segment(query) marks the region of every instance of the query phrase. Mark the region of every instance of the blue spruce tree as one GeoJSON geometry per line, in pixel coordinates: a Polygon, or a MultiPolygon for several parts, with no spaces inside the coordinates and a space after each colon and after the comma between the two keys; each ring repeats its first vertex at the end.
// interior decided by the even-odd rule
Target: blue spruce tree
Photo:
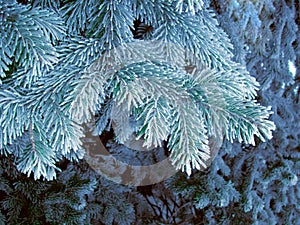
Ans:
{"type": "Polygon", "coordinates": [[[251,75],[255,77],[260,83],[259,100],[272,106],[274,113],[272,117],[277,127],[272,140],[266,143],[260,143],[256,146],[235,143],[233,144],[227,143],[223,145],[222,149],[209,170],[204,173],[197,173],[190,180],[180,179],[174,179],[170,184],[180,193],[184,193],[194,199],[194,205],[205,215],[204,224],[299,224],[299,216],[299,122],[299,72],[295,67],[299,62],[299,1],[233,1],[211,1],[211,6],[215,8],[222,26],[229,35],[235,47],[233,52],[235,60],[246,66],[251,75]]]}
{"type": "MultiPolygon", "coordinates": [[[[159,223],[224,224],[295,224],[299,223],[299,190],[298,186],[299,166],[299,127],[297,110],[299,98],[299,73],[289,73],[289,68],[299,64],[298,26],[299,22],[299,2],[280,0],[249,1],[229,0],[212,1],[200,0],[108,0],[72,1],[58,0],[0,1],[1,36],[0,41],[0,149],[4,162],[9,159],[15,175],[7,176],[2,171],[1,190],[7,197],[1,199],[3,208],[0,220],[14,224],[25,223],[76,224],[91,224],[98,220],[105,224],[115,224],[146,223],[134,206],[143,199],[153,208],[154,216],[147,223],[159,223]],[[183,171],[164,184],[174,191],[163,200],[158,191],[151,190],[152,196],[139,194],[137,189],[133,189],[134,197],[115,198],[112,189],[119,193],[128,193],[132,188],[107,188],[99,176],[85,168],[84,172],[77,168],[84,164],[83,158],[86,153],[84,124],[95,121],[96,135],[102,136],[106,131],[113,131],[112,142],[130,147],[130,138],[139,139],[144,147],[165,147],[175,168],[183,171]],[[30,207],[26,212],[27,218],[17,218],[26,208],[26,204],[42,207],[30,207]],[[166,209],[158,213],[155,203],[166,205],[166,209]],[[182,210],[188,201],[191,213],[182,210]],[[60,166],[67,159],[68,167],[60,166]],[[37,192],[31,190],[32,185],[37,187],[37,192]],[[24,200],[20,204],[17,195],[24,200]],[[16,172],[27,174],[28,178],[16,172]]],[[[8,173],[4,163],[1,168],[8,173]]]]}

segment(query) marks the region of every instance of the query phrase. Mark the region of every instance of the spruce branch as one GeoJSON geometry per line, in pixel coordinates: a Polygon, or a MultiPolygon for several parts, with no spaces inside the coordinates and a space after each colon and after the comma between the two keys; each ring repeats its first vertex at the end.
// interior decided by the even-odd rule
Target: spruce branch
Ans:
{"type": "Polygon", "coordinates": [[[255,145],[254,139],[254,135],[256,135],[263,141],[272,137],[272,131],[276,129],[274,123],[268,120],[269,117],[272,112],[269,107],[265,107],[258,104],[253,99],[256,95],[256,90],[259,84],[240,67],[232,67],[232,70],[227,72],[219,71],[203,70],[195,73],[192,79],[191,87],[192,93],[194,96],[202,95],[201,101],[198,101],[198,108],[204,113],[206,120],[205,120],[210,132],[214,133],[217,130],[210,130],[216,128],[224,134],[228,140],[233,141],[236,137],[239,142],[244,142],[250,144],[255,145]],[[234,81],[232,81],[232,77],[236,77],[234,81]]]}
{"type": "MultiPolygon", "coordinates": [[[[254,144],[254,134],[262,140],[271,138],[271,133],[276,127],[269,121],[270,109],[257,104],[254,99],[259,86],[255,79],[249,75],[244,67],[232,61],[232,46],[227,35],[219,26],[213,12],[205,8],[203,1],[144,1],[108,1],[90,1],[83,3],[79,1],[67,2],[63,8],[63,16],[69,29],[65,28],[58,14],[54,13],[55,9],[42,9],[38,5],[47,5],[45,1],[37,1],[33,8],[15,3],[1,5],[2,12],[0,21],[3,26],[0,44],[6,50],[0,50],[1,77],[11,76],[0,91],[0,107],[4,113],[12,114],[7,119],[1,118],[1,147],[6,146],[30,130],[30,122],[34,126],[31,131],[32,147],[36,152],[51,147],[55,158],[68,157],[74,159],[82,157],[80,138],[84,135],[79,124],[89,122],[95,115],[99,116],[97,131],[100,135],[108,124],[113,126],[118,142],[124,143],[131,135],[138,139],[143,139],[145,147],[160,146],[163,141],[168,141],[168,146],[171,151],[171,158],[176,167],[190,174],[193,168],[205,168],[209,163],[212,153],[208,146],[215,146],[208,142],[219,136],[219,141],[225,137],[231,141],[236,138],[241,142],[254,144]],[[134,19],[153,27],[153,32],[146,37],[153,41],[134,41],[132,31],[134,19]],[[5,90],[9,82],[14,88],[5,90]],[[197,68],[190,74],[188,67],[197,68]],[[41,140],[45,140],[44,146],[40,144],[41,140]]],[[[35,167],[28,164],[27,172],[35,167]]],[[[38,174],[45,174],[44,170],[38,174]]]]}
{"type": "Polygon", "coordinates": [[[6,88],[4,87],[0,89],[0,109],[2,115],[6,115],[6,117],[0,117],[0,121],[2,132],[2,138],[0,144],[1,148],[8,144],[12,144],[14,139],[23,135],[24,131],[29,129],[30,121],[30,116],[29,111],[26,107],[24,103],[24,98],[22,95],[12,88],[6,88]]]}
{"type": "Polygon", "coordinates": [[[98,104],[103,102],[105,98],[103,87],[106,80],[102,78],[101,73],[99,72],[94,72],[92,73],[86,73],[78,80],[73,83],[74,87],[75,87],[73,92],[71,96],[73,100],[71,100],[72,103],[70,111],[72,117],[75,121],[82,122],[86,122],[90,120],[92,115],[96,110],[98,104]]]}
{"type": "Polygon", "coordinates": [[[163,140],[167,141],[170,131],[170,127],[165,125],[166,123],[170,123],[171,118],[170,113],[172,109],[170,105],[161,98],[157,98],[159,99],[154,99],[147,102],[147,104],[143,107],[141,107],[141,111],[138,116],[136,120],[142,120],[144,121],[141,127],[137,133],[137,138],[139,139],[143,137],[145,141],[144,142],[143,146],[149,148],[152,146],[157,147],[162,145],[163,140]]]}
{"type": "Polygon", "coordinates": [[[175,110],[174,120],[174,124],[172,128],[170,133],[171,135],[169,141],[168,146],[171,150],[171,154],[170,156],[173,162],[176,165],[176,169],[180,169],[190,175],[193,169],[197,169],[199,170],[207,167],[206,161],[210,159],[210,151],[208,146],[208,142],[205,125],[203,124],[203,120],[200,113],[194,113],[197,112],[197,107],[191,102],[189,102],[181,105],[177,105],[177,110],[175,110]]]}
{"type": "Polygon", "coordinates": [[[35,121],[35,125],[31,124],[29,132],[30,136],[31,145],[21,151],[17,163],[17,169],[24,173],[26,173],[29,177],[32,171],[34,174],[34,179],[38,179],[42,176],[48,180],[53,180],[56,176],[55,170],[59,169],[55,165],[55,156],[54,152],[49,144],[46,136],[41,125],[36,122],[35,121]]]}
{"type": "Polygon", "coordinates": [[[107,1],[100,2],[92,8],[89,19],[90,19],[90,23],[87,29],[89,37],[100,38],[102,46],[100,47],[103,49],[112,49],[124,43],[133,41],[133,35],[130,28],[133,28],[133,23],[134,19],[132,13],[133,12],[125,0],[122,4],[120,0],[109,0],[107,1]]]}
{"type": "MultiPolygon", "coordinates": [[[[171,159],[177,167],[190,174],[192,168],[206,167],[204,162],[209,159],[209,152],[206,131],[203,121],[199,118],[200,114],[196,113],[197,108],[190,98],[184,87],[184,83],[181,82],[181,87],[176,84],[180,80],[180,76],[186,76],[169,67],[153,63],[145,63],[141,64],[136,64],[123,69],[117,73],[120,78],[121,87],[115,98],[118,105],[124,105],[124,109],[118,111],[127,112],[128,119],[133,108],[141,108],[143,113],[136,118],[144,120],[141,128],[138,128],[138,137],[142,137],[146,138],[144,145],[149,147],[158,145],[169,136],[169,147],[171,151],[171,159]],[[153,114],[149,116],[150,111],[145,111],[151,109],[151,102],[155,102],[162,98],[167,106],[165,109],[165,117],[160,113],[153,114]],[[163,77],[174,77],[174,79],[165,80],[162,84],[163,77]],[[121,79],[126,77],[127,80],[121,79]]],[[[117,137],[120,134],[116,133],[117,137]]]]}
{"type": "Polygon", "coordinates": [[[76,1],[70,1],[66,3],[62,9],[62,15],[66,21],[67,26],[67,30],[69,34],[78,35],[85,32],[88,24],[89,22],[89,16],[90,16],[93,9],[96,5],[97,1],[82,1],[78,0],[76,1]]]}
{"type": "Polygon", "coordinates": [[[58,41],[59,41],[63,40],[66,35],[66,27],[64,21],[60,18],[58,14],[47,9],[42,9],[38,7],[30,10],[31,14],[30,15],[35,24],[43,33],[45,38],[49,41],[54,45],[56,45],[58,41]]]}
{"type": "Polygon", "coordinates": [[[62,20],[55,14],[47,10],[43,10],[39,8],[30,8],[30,6],[24,6],[15,3],[11,4],[4,4],[1,0],[1,10],[3,14],[1,17],[1,32],[0,45],[7,50],[1,50],[1,77],[6,77],[6,75],[2,72],[7,71],[14,61],[21,72],[14,75],[23,81],[23,85],[29,86],[38,79],[37,78],[44,74],[44,70],[49,71],[58,61],[58,54],[53,44],[64,36],[64,28],[62,25],[62,20]]]}
{"type": "Polygon", "coordinates": [[[94,38],[84,38],[77,36],[69,38],[65,41],[59,46],[58,47],[58,51],[60,54],[60,64],[64,66],[65,67],[69,65],[74,66],[74,65],[78,67],[86,67],[90,65],[99,55],[103,49],[101,48],[102,44],[100,39],[94,38]]]}
{"type": "Polygon", "coordinates": [[[163,5],[162,10],[157,12],[167,12],[159,15],[162,19],[157,21],[158,24],[154,28],[152,39],[170,43],[178,44],[180,46],[184,47],[187,52],[187,60],[191,61],[192,64],[199,66],[203,64],[209,67],[221,69],[226,66],[228,66],[233,55],[231,51],[233,47],[227,35],[218,26],[218,22],[214,17],[214,13],[208,10],[201,11],[200,14],[193,17],[185,14],[181,14],[178,12],[174,12],[172,6],[163,5]]]}
{"type": "Polygon", "coordinates": [[[50,97],[42,92],[38,89],[26,95],[20,91],[10,88],[1,90],[0,107],[2,112],[8,115],[8,119],[1,118],[1,125],[3,132],[1,135],[1,149],[9,144],[13,144],[16,139],[24,135],[28,130],[31,143],[26,145],[13,152],[18,159],[17,166],[18,170],[28,174],[34,171],[34,178],[37,179],[42,176],[47,179],[52,180],[55,176],[55,170],[54,161],[64,156],[76,159],[76,152],[78,158],[82,158],[81,147],[81,142],[79,138],[83,136],[82,128],[65,115],[66,114],[56,102],[53,95],[50,97]]]}
{"type": "Polygon", "coordinates": [[[123,102],[125,103],[118,103],[113,105],[112,108],[111,112],[110,119],[112,119],[112,126],[114,130],[116,136],[116,140],[120,143],[124,143],[129,140],[131,136],[135,129],[131,127],[130,122],[130,116],[131,114],[129,110],[128,111],[128,106],[127,102],[123,102]]]}
{"type": "Polygon", "coordinates": [[[82,127],[69,118],[66,114],[56,102],[50,99],[50,100],[46,101],[44,105],[51,105],[51,107],[46,110],[42,110],[38,111],[44,116],[41,119],[45,125],[46,132],[49,136],[49,140],[53,148],[58,152],[60,152],[64,156],[72,152],[80,152],[82,144],[80,138],[84,136],[82,127]]]}

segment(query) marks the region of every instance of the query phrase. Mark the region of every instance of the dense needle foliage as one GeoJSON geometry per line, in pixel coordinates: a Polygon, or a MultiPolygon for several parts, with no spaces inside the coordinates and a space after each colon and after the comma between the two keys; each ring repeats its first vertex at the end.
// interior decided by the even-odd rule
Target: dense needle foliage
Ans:
{"type": "Polygon", "coordinates": [[[300,216],[300,192],[298,178],[300,173],[299,154],[299,72],[292,67],[299,64],[299,1],[278,0],[249,1],[237,0],[123,0],[82,1],[78,0],[56,0],[8,1],[0,0],[0,122],[1,178],[0,182],[1,200],[0,224],[206,224],[298,224],[300,216]],[[145,147],[164,148],[174,166],[183,172],[160,184],[147,187],[124,187],[104,180],[86,165],[83,158],[85,153],[83,123],[87,123],[96,118],[95,133],[105,139],[114,152],[114,148],[122,149],[125,158],[130,146],[126,144],[132,136],[141,140],[145,147]]]}

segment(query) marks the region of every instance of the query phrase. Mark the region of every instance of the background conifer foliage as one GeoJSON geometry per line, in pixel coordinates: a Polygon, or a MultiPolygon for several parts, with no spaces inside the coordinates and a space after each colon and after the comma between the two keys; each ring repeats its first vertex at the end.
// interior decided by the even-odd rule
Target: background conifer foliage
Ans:
{"type": "Polygon", "coordinates": [[[300,174],[299,75],[299,0],[293,0],[105,0],[0,0],[0,149],[1,153],[0,168],[0,224],[275,224],[300,224],[300,190],[298,178],[300,174]],[[180,171],[174,176],[160,183],[141,187],[119,185],[109,181],[92,170],[85,160],[85,133],[81,124],[88,123],[95,119],[95,131],[109,151],[122,161],[134,163],[156,163],[158,156],[168,157],[176,169],[180,171]],[[132,137],[141,141],[143,146],[153,148],[148,154],[134,151],[128,143],[132,137]]]}

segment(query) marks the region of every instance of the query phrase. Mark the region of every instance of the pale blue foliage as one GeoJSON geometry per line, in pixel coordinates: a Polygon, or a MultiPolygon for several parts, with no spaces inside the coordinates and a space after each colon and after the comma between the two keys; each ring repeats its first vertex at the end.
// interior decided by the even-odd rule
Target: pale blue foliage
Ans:
{"type": "MultiPolygon", "coordinates": [[[[165,142],[170,151],[170,158],[175,166],[190,175],[189,179],[174,179],[172,185],[178,192],[193,199],[197,212],[201,212],[205,224],[231,224],[240,223],[263,224],[300,224],[299,151],[299,68],[292,77],[288,70],[289,61],[299,66],[300,58],[298,0],[261,0],[209,0],[105,0],[71,1],[33,0],[23,5],[13,0],[8,1],[0,0],[0,150],[5,156],[13,155],[18,170],[37,179],[57,179],[63,183],[65,192],[52,192],[45,204],[46,220],[50,223],[61,223],[66,208],[72,209],[73,215],[65,218],[64,223],[84,224],[101,215],[101,221],[106,224],[132,224],[135,218],[133,205],[127,202],[121,191],[118,196],[113,194],[111,186],[96,189],[95,179],[84,181],[75,176],[74,167],[69,167],[56,178],[58,169],[57,163],[64,158],[74,161],[82,160],[84,153],[82,140],[84,133],[81,123],[88,122],[96,117],[96,134],[100,135],[106,130],[113,128],[117,142],[124,143],[131,134],[143,141],[144,146],[160,147],[165,142]],[[88,203],[89,196],[95,189],[101,201],[115,202],[105,207],[88,203]],[[141,36],[147,40],[134,40],[135,21],[142,22],[141,36]],[[226,140],[221,150],[209,148],[217,141],[221,141],[226,140]],[[202,170],[211,164],[208,169],[197,173],[195,169],[202,170]],[[215,7],[216,12],[212,11],[209,6],[215,7]]],[[[11,196],[1,203],[11,217],[20,215],[22,200],[11,194],[10,183],[0,180],[0,189],[11,196]]],[[[27,189],[18,181],[15,186],[23,191],[27,189]]],[[[7,222],[0,213],[0,224],[7,222]]]]}
{"type": "Polygon", "coordinates": [[[15,3],[11,4],[6,4],[1,1],[0,4],[1,9],[4,13],[1,17],[1,34],[0,43],[1,49],[0,74],[1,78],[6,76],[4,72],[9,70],[9,66],[14,62],[19,64],[19,67],[22,72],[15,75],[19,78],[23,80],[23,85],[30,86],[42,75],[44,70],[49,71],[58,61],[58,54],[53,45],[58,40],[62,39],[65,33],[65,29],[63,25],[63,21],[54,13],[48,10],[39,8],[32,8],[15,3]],[[20,78],[17,76],[23,76],[20,78]]]}
{"type": "Polygon", "coordinates": [[[173,1],[173,0],[170,2],[175,2],[176,4],[176,9],[180,11],[178,12],[191,12],[189,13],[194,14],[201,10],[204,4],[203,0],[181,0],[173,1]]]}
{"type": "MultiPolygon", "coordinates": [[[[225,0],[223,1],[211,1],[211,5],[215,7],[219,14],[218,19],[233,41],[235,47],[233,51],[236,59],[246,65],[251,75],[257,78],[262,85],[259,95],[259,101],[272,106],[273,114],[271,118],[276,124],[277,129],[273,134],[273,139],[265,143],[259,143],[257,147],[246,144],[241,145],[235,142],[224,144],[219,154],[213,162],[209,170],[191,177],[184,185],[177,180],[173,181],[175,188],[185,195],[198,196],[195,200],[195,205],[203,210],[206,217],[205,223],[210,224],[299,224],[299,186],[299,123],[298,119],[299,115],[299,71],[296,79],[289,73],[288,62],[299,57],[299,29],[297,25],[299,18],[296,13],[299,8],[298,1],[273,1],[269,0],[259,1],[225,0]],[[239,196],[238,202],[230,198],[228,206],[222,207],[215,204],[218,200],[219,189],[210,188],[206,191],[207,182],[214,184],[222,183],[223,179],[232,183],[236,193],[232,192],[234,196],[239,196]]],[[[241,108],[233,110],[241,115],[246,112],[241,108]]],[[[233,101],[228,108],[239,106],[233,101]]],[[[237,134],[246,129],[243,125],[237,134]]],[[[226,194],[220,198],[226,202],[226,194]]],[[[248,116],[255,111],[255,106],[248,116]]]]}
{"type": "Polygon", "coordinates": [[[33,7],[16,4],[0,4],[4,12],[1,22],[9,31],[2,30],[3,36],[1,45],[9,46],[14,42],[13,48],[2,51],[3,58],[2,69],[9,77],[1,90],[0,107],[9,118],[0,117],[3,133],[0,144],[2,148],[27,131],[30,133],[31,146],[18,165],[20,170],[28,173],[35,172],[35,178],[47,175],[47,165],[54,169],[54,163],[64,156],[75,161],[83,157],[82,145],[83,129],[80,124],[89,122],[98,112],[102,126],[96,126],[99,135],[112,122],[117,141],[123,144],[132,133],[128,119],[135,118],[137,123],[133,130],[139,138],[144,140],[144,146],[161,146],[162,141],[167,141],[171,152],[170,157],[176,168],[191,174],[194,168],[200,169],[206,167],[215,155],[209,148],[209,137],[215,135],[221,135],[231,141],[235,140],[255,145],[254,136],[259,137],[263,141],[270,139],[275,128],[273,122],[269,121],[270,109],[260,105],[254,101],[259,84],[251,77],[243,66],[233,62],[232,46],[226,33],[220,28],[213,12],[205,8],[203,1],[115,1],[111,0],[99,1],[85,1],[75,1],[66,3],[60,11],[60,1],[55,6],[48,1],[35,1],[33,7]],[[148,46],[143,46],[143,41],[133,40],[134,21],[138,19],[153,27],[153,33],[147,36],[153,42],[148,46]],[[30,151],[37,151],[36,159],[31,157],[30,151]],[[197,67],[194,72],[188,71],[185,67],[197,67]],[[111,106],[105,108],[109,101],[111,106]],[[61,17],[66,21],[64,26],[61,17]],[[8,67],[16,64],[16,68],[8,67]],[[40,162],[36,168],[36,160],[40,162]]]}
{"type": "Polygon", "coordinates": [[[107,1],[100,2],[93,7],[90,16],[90,23],[88,29],[91,37],[96,37],[100,38],[100,42],[102,45],[102,49],[111,49],[121,44],[128,42],[133,41],[133,36],[131,30],[129,29],[133,27],[134,16],[133,17],[130,5],[125,1],[121,3],[121,0],[111,0],[107,1]]]}

